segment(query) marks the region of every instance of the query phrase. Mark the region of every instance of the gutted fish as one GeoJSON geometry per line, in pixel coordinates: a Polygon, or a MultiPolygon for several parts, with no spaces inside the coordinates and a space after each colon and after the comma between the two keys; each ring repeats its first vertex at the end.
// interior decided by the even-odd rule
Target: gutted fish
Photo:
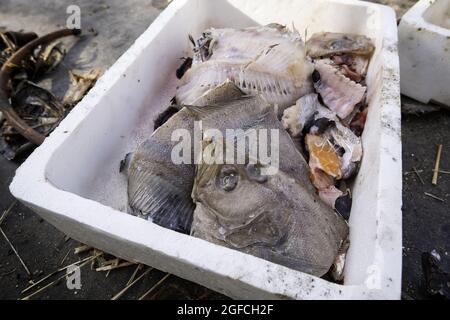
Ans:
{"type": "Polygon", "coordinates": [[[370,56],[373,52],[375,48],[370,38],[362,35],[349,34],[341,33],[324,32],[315,34],[306,42],[307,52],[308,55],[313,58],[328,57],[332,55],[351,53],[352,54],[364,56],[370,56]]]}
{"type": "Polygon", "coordinates": [[[299,34],[291,31],[279,25],[271,25],[263,27],[253,27],[239,30],[233,29],[208,29],[199,40],[197,40],[192,67],[184,75],[177,90],[177,102],[184,105],[191,105],[206,92],[227,80],[232,82],[247,94],[260,94],[270,103],[279,107],[281,112],[284,108],[292,105],[303,95],[312,91],[312,84],[310,78],[313,69],[311,64],[306,57],[304,44],[299,34]]]}
{"type": "MultiPolygon", "coordinates": [[[[321,277],[328,271],[335,260],[341,247],[348,234],[348,227],[344,219],[319,199],[309,179],[309,171],[306,161],[296,149],[291,139],[283,129],[270,105],[266,105],[255,120],[247,125],[245,129],[266,130],[277,130],[279,134],[279,168],[275,174],[268,175],[264,173],[268,165],[260,161],[248,162],[241,164],[202,163],[197,166],[194,187],[191,195],[196,204],[191,234],[196,237],[286,266],[290,268],[321,277]]],[[[236,149],[240,138],[236,140],[215,141],[210,139],[204,142],[204,149],[208,148],[211,154],[220,153],[224,145],[230,144],[236,149]]]]}
{"type": "Polygon", "coordinates": [[[314,87],[321,97],[325,105],[337,114],[339,118],[344,119],[350,115],[354,110],[356,105],[363,101],[366,92],[366,88],[348,78],[342,74],[332,65],[323,60],[315,61],[315,70],[313,74],[314,87]]]}

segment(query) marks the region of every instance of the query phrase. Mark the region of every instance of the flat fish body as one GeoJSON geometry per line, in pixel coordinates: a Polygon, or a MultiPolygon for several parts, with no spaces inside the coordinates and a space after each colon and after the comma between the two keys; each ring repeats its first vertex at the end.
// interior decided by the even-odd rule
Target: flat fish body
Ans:
{"type": "Polygon", "coordinates": [[[311,63],[306,59],[304,44],[299,34],[277,25],[261,27],[253,27],[239,30],[233,29],[208,29],[197,42],[196,52],[192,68],[188,70],[182,79],[177,91],[177,101],[182,104],[191,105],[200,96],[208,90],[227,80],[233,82],[240,90],[249,95],[260,94],[270,103],[279,107],[282,111],[285,107],[290,106],[301,96],[312,91],[312,84],[310,78],[313,69],[311,63]]]}
{"type": "MultiPolygon", "coordinates": [[[[186,106],[174,115],[154,132],[150,138],[143,142],[128,160],[129,164],[126,171],[128,178],[128,201],[131,213],[143,218],[148,219],[161,226],[184,233],[189,233],[191,224],[194,207],[191,197],[194,175],[194,153],[193,142],[189,141],[192,145],[189,163],[175,164],[172,159],[172,151],[180,141],[172,141],[172,133],[177,129],[184,129],[189,133],[190,137],[194,138],[194,121],[202,121],[203,129],[212,128],[225,131],[230,128],[245,128],[246,123],[251,123],[256,120],[261,107],[266,106],[266,101],[245,97],[222,103],[224,97],[237,96],[236,91],[222,90],[222,91],[211,93],[208,99],[214,106],[206,106],[202,107],[186,106]]],[[[227,88],[233,90],[232,86],[227,88]]]]}
{"type": "MultiPolygon", "coordinates": [[[[259,162],[242,164],[201,164],[196,167],[196,174],[192,197],[196,204],[191,232],[193,236],[283,265],[290,268],[318,276],[324,275],[330,268],[338,254],[341,245],[348,236],[348,226],[342,218],[318,198],[310,181],[308,165],[278,120],[272,108],[268,105],[248,129],[279,130],[279,171],[273,175],[264,175],[262,170],[265,164],[259,162]]],[[[207,146],[213,145],[217,148],[223,148],[223,144],[211,140],[207,146]]]]}

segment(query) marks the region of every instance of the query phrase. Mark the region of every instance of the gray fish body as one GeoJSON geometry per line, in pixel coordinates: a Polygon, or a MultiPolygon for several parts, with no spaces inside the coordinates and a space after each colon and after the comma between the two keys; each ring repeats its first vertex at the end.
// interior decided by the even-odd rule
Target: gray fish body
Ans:
{"type": "Polygon", "coordinates": [[[279,129],[279,148],[280,160],[278,174],[263,176],[250,165],[241,164],[235,165],[227,164],[197,165],[196,174],[192,197],[196,203],[191,235],[217,244],[244,252],[312,275],[321,276],[329,270],[339,252],[341,245],[348,235],[348,227],[345,221],[318,198],[308,178],[309,170],[305,160],[296,149],[291,139],[281,126],[270,107],[261,112],[258,122],[254,122],[252,128],[261,129],[279,129]]]}
{"type": "Polygon", "coordinates": [[[244,98],[230,102],[223,103],[224,98],[234,98],[241,94],[231,85],[225,84],[216,92],[211,92],[209,96],[204,97],[209,102],[218,106],[198,107],[189,106],[182,109],[154,132],[150,138],[142,143],[134,153],[128,156],[123,165],[127,167],[128,185],[128,202],[131,213],[140,217],[148,219],[161,226],[184,233],[189,233],[194,205],[191,196],[194,177],[194,151],[192,147],[190,158],[193,162],[185,164],[175,164],[172,160],[172,150],[180,141],[172,141],[172,133],[177,129],[185,129],[193,137],[194,121],[202,121],[203,128],[225,129],[245,127],[245,123],[254,120],[263,105],[260,100],[256,101],[250,98],[244,98]]]}

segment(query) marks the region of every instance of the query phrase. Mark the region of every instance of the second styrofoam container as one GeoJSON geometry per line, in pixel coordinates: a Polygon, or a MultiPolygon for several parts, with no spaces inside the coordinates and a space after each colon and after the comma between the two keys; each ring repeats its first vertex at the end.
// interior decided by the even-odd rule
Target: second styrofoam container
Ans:
{"type": "Polygon", "coordinates": [[[421,0],[415,5],[403,16],[399,26],[399,47],[401,70],[401,89],[402,93],[423,103],[435,102],[450,107],[450,0],[421,0]]]}
{"type": "Polygon", "coordinates": [[[349,0],[175,0],[137,40],[134,44],[105,74],[60,125],[18,170],[10,189],[15,196],[59,229],[75,239],[125,259],[146,264],[198,283],[234,298],[272,299],[276,298],[307,299],[396,299],[400,298],[402,250],[401,206],[402,192],[400,121],[400,99],[396,20],[393,9],[365,2],[349,0]],[[367,75],[369,114],[362,140],[365,152],[360,171],[353,186],[354,200],[349,224],[351,245],[348,253],[344,283],[340,285],[252,256],[163,228],[152,223],[127,214],[126,179],[118,170],[120,160],[151,134],[155,115],[166,107],[174,95],[177,82],[175,71],[180,64],[180,58],[191,52],[188,34],[198,37],[207,27],[243,27],[268,24],[274,22],[294,26],[299,30],[308,30],[307,34],[328,31],[364,34],[373,39],[376,49],[367,75]]]}

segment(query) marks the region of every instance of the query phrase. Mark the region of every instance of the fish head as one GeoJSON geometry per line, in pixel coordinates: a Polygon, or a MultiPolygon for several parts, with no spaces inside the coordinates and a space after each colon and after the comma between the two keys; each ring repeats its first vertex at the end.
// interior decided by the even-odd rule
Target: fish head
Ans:
{"type": "Polygon", "coordinates": [[[244,164],[201,164],[196,166],[196,174],[192,196],[196,205],[191,235],[277,263],[305,272],[316,275],[324,275],[333,263],[343,239],[347,237],[348,231],[345,221],[327,206],[295,177],[280,170],[275,174],[265,175],[264,172],[271,172],[264,163],[249,161],[244,164]]]}

